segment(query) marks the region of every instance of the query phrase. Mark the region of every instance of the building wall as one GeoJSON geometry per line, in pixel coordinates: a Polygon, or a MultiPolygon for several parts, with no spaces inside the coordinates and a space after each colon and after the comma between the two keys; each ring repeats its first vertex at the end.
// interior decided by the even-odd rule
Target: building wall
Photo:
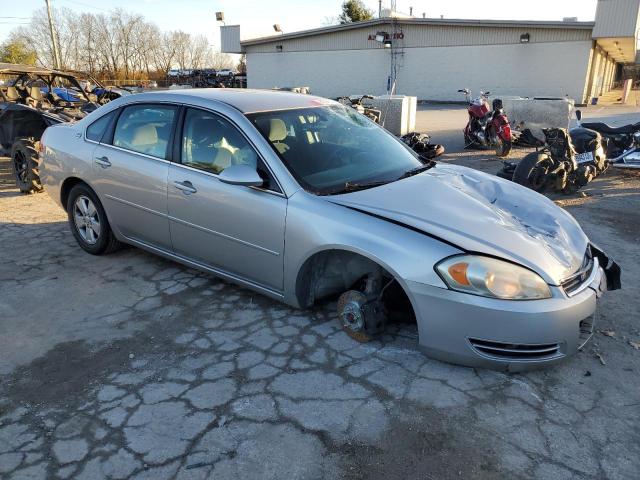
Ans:
{"type": "MultiPolygon", "coordinates": [[[[404,48],[399,58],[397,93],[416,96],[420,99],[446,101],[461,100],[458,89],[467,87],[476,92],[481,89],[488,90],[497,95],[544,96],[558,97],[568,95],[579,103],[583,100],[592,40],[579,41],[545,42],[525,44],[473,45],[452,47],[404,48]]],[[[391,63],[390,49],[376,49],[328,51],[327,50],[257,53],[247,49],[248,87],[253,88],[265,88],[295,86],[309,86],[314,94],[327,97],[362,93],[385,94],[391,63]]]]}

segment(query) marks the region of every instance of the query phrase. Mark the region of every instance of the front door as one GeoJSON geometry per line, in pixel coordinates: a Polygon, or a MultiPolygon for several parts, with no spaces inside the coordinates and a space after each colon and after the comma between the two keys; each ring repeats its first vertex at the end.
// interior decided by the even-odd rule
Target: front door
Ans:
{"type": "Polygon", "coordinates": [[[103,202],[110,222],[123,235],[131,239],[167,250],[172,249],[167,214],[167,179],[169,171],[168,153],[173,123],[177,116],[177,107],[169,105],[140,104],[125,107],[117,120],[112,136],[96,147],[94,154],[95,188],[103,202]]]}
{"type": "Polygon", "coordinates": [[[172,242],[175,253],[276,291],[283,289],[283,262],[285,223],[287,202],[252,146],[234,125],[222,117],[208,111],[189,108],[185,113],[180,143],[180,163],[170,164],[168,183],[168,207],[172,242]],[[265,179],[264,189],[225,184],[218,179],[218,174],[228,166],[243,163],[255,167],[265,179]]]}

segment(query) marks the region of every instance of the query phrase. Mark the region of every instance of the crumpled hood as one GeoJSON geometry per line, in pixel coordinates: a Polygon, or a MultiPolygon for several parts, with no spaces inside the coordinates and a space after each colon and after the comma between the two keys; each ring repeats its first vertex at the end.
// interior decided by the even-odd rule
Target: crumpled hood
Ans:
{"type": "Polygon", "coordinates": [[[326,198],[332,202],[357,209],[407,225],[449,242],[468,252],[483,253],[507,259],[528,267],[541,275],[548,283],[557,285],[578,269],[582,262],[589,240],[573,217],[544,196],[509,181],[468,168],[452,165],[438,164],[427,172],[379,187],[326,198]]]}

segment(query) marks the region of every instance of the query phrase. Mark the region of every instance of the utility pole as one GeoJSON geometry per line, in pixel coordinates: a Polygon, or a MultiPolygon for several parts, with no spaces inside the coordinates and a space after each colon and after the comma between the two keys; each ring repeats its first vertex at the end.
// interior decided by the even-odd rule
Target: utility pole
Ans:
{"type": "Polygon", "coordinates": [[[55,32],[52,15],[51,11],[50,0],[45,0],[47,8],[48,18],[51,38],[52,42],[54,57],[54,65],[56,69],[61,69],[61,64],[60,57],[57,40],[57,36],[55,32]]]}

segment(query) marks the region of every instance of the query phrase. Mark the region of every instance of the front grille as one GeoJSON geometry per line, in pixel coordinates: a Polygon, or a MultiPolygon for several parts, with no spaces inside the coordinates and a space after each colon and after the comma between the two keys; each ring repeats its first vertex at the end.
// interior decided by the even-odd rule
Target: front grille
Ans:
{"type": "Polygon", "coordinates": [[[581,265],[577,271],[569,277],[561,282],[561,285],[566,294],[570,296],[574,293],[589,279],[594,267],[594,261],[590,246],[588,247],[581,265]]]}
{"type": "Polygon", "coordinates": [[[559,344],[555,343],[547,344],[520,344],[506,343],[469,338],[469,342],[476,351],[483,355],[505,360],[540,360],[553,358],[562,355],[559,344]]]}

